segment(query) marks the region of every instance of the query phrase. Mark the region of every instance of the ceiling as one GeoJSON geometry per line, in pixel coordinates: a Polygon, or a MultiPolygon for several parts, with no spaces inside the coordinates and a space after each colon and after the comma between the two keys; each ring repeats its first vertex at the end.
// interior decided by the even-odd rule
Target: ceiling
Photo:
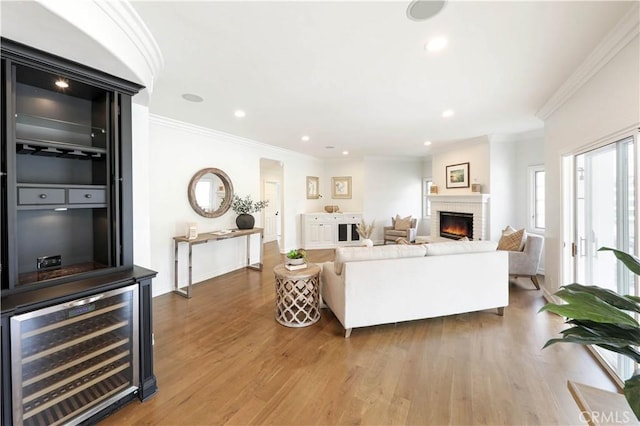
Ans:
{"type": "MultiPolygon", "coordinates": [[[[473,2],[450,1],[439,15],[420,23],[406,18],[407,1],[306,2],[244,1],[132,1],[132,5],[151,31],[164,57],[164,66],[157,75],[148,102],[151,113],[320,157],[363,156],[424,156],[453,142],[488,135],[521,133],[543,128],[543,124],[536,113],[632,6],[632,2],[596,1],[473,2]],[[447,36],[449,45],[441,52],[426,52],[424,44],[434,36],[447,36]],[[181,95],[194,94],[203,98],[202,102],[188,102],[181,95]],[[442,118],[442,112],[449,108],[456,112],[451,118],[442,118]],[[244,119],[233,116],[238,108],[246,112],[244,119]],[[430,147],[423,146],[426,140],[434,142],[430,147]],[[309,135],[309,141],[301,141],[303,135],[309,135]]],[[[25,39],[29,37],[26,24],[22,26],[25,39]]]]}

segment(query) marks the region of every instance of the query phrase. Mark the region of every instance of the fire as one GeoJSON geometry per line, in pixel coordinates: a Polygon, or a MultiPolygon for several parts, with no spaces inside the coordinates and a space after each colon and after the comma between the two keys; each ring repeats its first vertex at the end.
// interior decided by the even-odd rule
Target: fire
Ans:
{"type": "Polygon", "coordinates": [[[469,231],[467,227],[465,226],[458,225],[454,224],[455,225],[443,226],[440,232],[444,233],[458,236],[462,237],[469,236],[469,231]]]}

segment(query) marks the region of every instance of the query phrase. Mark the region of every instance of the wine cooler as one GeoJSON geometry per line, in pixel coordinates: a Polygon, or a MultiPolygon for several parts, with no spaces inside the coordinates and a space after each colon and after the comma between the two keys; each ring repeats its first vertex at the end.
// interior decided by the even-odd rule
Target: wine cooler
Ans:
{"type": "Polygon", "coordinates": [[[13,425],[41,425],[78,424],[128,395],[137,392],[139,383],[138,350],[139,316],[138,285],[131,285],[89,297],[14,316],[10,320],[11,333],[13,425]]]}

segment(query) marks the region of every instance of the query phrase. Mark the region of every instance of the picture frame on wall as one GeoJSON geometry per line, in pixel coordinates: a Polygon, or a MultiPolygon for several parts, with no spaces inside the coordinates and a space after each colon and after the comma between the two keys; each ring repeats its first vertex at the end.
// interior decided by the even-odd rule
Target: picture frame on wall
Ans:
{"type": "Polygon", "coordinates": [[[337,199],[352,199],[352,179],[349,175],[348,177],[332,177],[332,198],[337,199]]]}
{"type": "Polygon", "coordinates": [[[470,186],[469,181],[469,162],[465,162],[467,163],[463,163],[446,166],[446,188],[467,188],[470,186]]]}
{"type": "Polygon", "coordinates": [[[319,190],[319,178],[314,176],[306,176],[306,199],[320,199],[319,190]]]}

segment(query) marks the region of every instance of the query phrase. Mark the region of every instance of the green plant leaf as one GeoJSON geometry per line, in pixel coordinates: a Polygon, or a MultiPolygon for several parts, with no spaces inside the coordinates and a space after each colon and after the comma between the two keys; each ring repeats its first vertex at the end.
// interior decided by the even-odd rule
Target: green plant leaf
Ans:
{"type": "Polygon", "coordinates": [[[562,338],[551,339],[545,343],[544,348],[556,343],[562,342],[571,343],[575,343],[585,345],[595,344],[596,345],[607,345],[613,348],[624,348],[628,346],[628,341],[621,339],[617,339],[600,337],[596,336],[592,337],[586,337],[575,335],[569,335],[562,338]]]}
{"type": "Polygon", "coordinates": [[[563,287],[573,292],[583,292],[591,294],[611,305],[623,310],[640,312],[640,304],[624,296],[622,296],[610,290],[595,286],[586,286],[574,283],[563,287]]]}
{"type": "Polygon", "coordinates": [[[582,320],[588,320],[601,323],[622,324],[626,324],[632,326],[638,326],[636,320],[629,315],[601,300],[592,294],[581,292],[574,292],[565,288],[555,293],[556,295],[569,303],[562,305],[548,303],[541,308],[538,312],[547,311],[552,312],[567,318],[582,320]]]}
{"type": "Polygon", "coordinates": [[[625,397],[637,419],[640,420],[640,374],[636,374],[632,376],[632,377],[625,381],[624,392],[625,397]]]}
{"type": "Polygon", "coordinates": [[[576,326],[560,332],[564,334],[572,329],[572,334],[578,334],[575,330],[583,331],[593,336],[610,337],[621,339],[626,339],[630,345],[640,345],[640,328],[626,325],[605,323],[600,323],[584,320],[571,320],[566,323],[576,326]]]}
{"type": "Polygon", "coordinates": [[[597,250],[600,251],[612,251],[618,260],[619,260],[631,271],[636,275],[640,275],[640,259],[623,251],[607,247],[602,247],[597,250]]]}

